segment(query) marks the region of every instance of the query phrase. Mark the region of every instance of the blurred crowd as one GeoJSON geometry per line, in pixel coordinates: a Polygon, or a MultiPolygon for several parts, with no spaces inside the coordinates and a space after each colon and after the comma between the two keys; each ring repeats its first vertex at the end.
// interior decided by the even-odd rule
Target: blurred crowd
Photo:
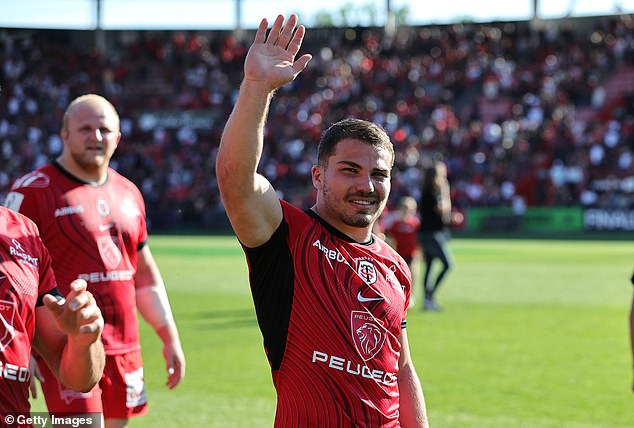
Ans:
{"type": "MultiPolygon", "coordinates": [[[[527,206],[576,206],[634,210],[634,17],[627,15],[575,22],[462,24],[446,26],[404,27],[391,37],[378,28],[355,28],[308,31],[303,51],[313,53],[314,59],[297,80],[277,93],[269,115],[261,169],[284,198],[303,208],[313,199],[310,169],[315,160],[317,142],[323,129],[343,117],[356,117],[374,121],[386,128],[395,144],[397,156],[390,204],[396,205],[401,196],[420,196],[421,166],[428,157],[443,158],[447,162],[454,206],[462,210],[475,206],[508,206],[521,213],[527,206]]],[[[93,32],[0,30],[0,198],[4,198],[14,180],[56,156],[61,147],[59,130],[64,107],[80,93],[97,92],[111,100],[121,115],[123,137],[112,166],[138,184],[146,199],[151,227],[157,231],[189,227],[220,229],[228,227],[217,189],[214,168],[220,135],[242,78],[242,63],[252,36],[218,31],[130,31],[109,33],[106,51],[96,50],[93,32]]]]}

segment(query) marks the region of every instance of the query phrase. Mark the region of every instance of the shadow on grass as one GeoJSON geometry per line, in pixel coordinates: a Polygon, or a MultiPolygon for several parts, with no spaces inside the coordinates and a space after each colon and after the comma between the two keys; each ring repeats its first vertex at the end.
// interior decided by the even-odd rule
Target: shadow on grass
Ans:
{"type": "Polygon", "coordinates": [[[255,314],[253,309],[242,308],[238,309],[224,309],[204,311],[180,315],[182,320],[187,319],[195,324],[200,328],[219,329],[228,329],[250,327],[257,326],[255,314]]]}

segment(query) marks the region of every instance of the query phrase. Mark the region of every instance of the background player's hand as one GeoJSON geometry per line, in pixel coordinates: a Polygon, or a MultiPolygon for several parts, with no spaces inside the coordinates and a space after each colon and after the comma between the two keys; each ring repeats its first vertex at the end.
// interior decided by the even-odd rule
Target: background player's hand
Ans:
{"type": "Polygon", "coordinates": [[[101,312],[96,304],[95,300],[91,293],[87,291],[87,285],[84,280],[78,279],[70,283],[70,291],[65,299],[59,300],[48,294],[44,296],[43,301],[46,306],[52,313],[57,323],[59,330],[68,336],[70,340],[82,345],[90,345],[98,340],[103,330],[104,322],[101,312]]]}
{"type": "Polygon", "coordinates": [[[30,395],[33,399],[37,399],[37,381],[44,382],[44,378],[40,371],[38,363],[35,357],[31,353],[30,358],[29,370],[30,376],[29,389],[30,395]]]}
{"type": "Polygon", "coordinates": [[[166,384],[169,389],[175,388],[183,378],[185,374],[185,368],[186,366],[184,353],[180,344],[178,343],[165,343],[163,349],[163,354],[166,364],[166,370],[168,375],[166,384]]]}
{"type": "Polygon", "coordinates": [[[267,36],[268,22],[265,18],[261,21],[253,43],[249,50],[244,65],[245,81],[262,82],[268,85],[269,90],[274,90],[293,80],[306,66],[311,59],[312,55],[304,54],[295,61],[295,57],[299,51],[306,29],[301,25],[296,27],[298,20],[298,16],[293,13],[285,23],[284,16],[279,14],[267,36]]]}

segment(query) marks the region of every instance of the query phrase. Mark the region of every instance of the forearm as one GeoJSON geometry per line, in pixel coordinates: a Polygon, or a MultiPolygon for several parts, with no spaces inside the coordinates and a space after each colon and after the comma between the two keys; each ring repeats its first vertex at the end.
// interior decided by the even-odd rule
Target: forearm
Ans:
{"type": "Polygon", "coordinates": [[[164,285],[162,281],[155,284],[145,286],[137,288],[136,293],[136,297],[137,309],[143,318],[158,334],[160,330],[167,326],[175,326],[174,320],[171,308],[164,285]]]}
{"type": "Polygon", "coordinates": [[[229,192],[238,191],[245,186],[252,187],[254,182],[253,176],[255,175],[262,151],[264,134],[264,127],[270,101],[273,93],[264,82],[254,81],[245,79],[242,83],[237,101],[223,131],[216,164],[217,174],[221,189],[225,195],[229,192]]]}
{"type": "Polygon", "coordinates": [[[79,344],[71,338],[69,338],[63,350],[60,361],[58,375],[60,382],[70,389],[82,392],[86,392],[92,389],[101,378],[105,364],[105,355],[103,345],[100,339],[88,345],[79,344]]]}
{"type": "Polygon", "coordinates": [[[427,418],[426,407],[422,386],[413,365],[407,364],[399,369],[398,381],[400,401],[399,406],[399,420],[402,427],[407,428],[411,427],[416,428],[420,427],[425,428],[429,427],[427,418]]]}

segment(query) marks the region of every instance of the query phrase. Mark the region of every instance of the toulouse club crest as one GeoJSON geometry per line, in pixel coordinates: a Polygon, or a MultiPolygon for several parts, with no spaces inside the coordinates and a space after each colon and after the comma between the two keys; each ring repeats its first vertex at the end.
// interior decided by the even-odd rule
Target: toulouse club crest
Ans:
{"type": "Polygon", "coordinates": [[[110,235],[106,235],[98,237],[97,241],[100,254],[104,264],[107,269],[116,269],[119,265],[122,259],[122,254],[120,249],[116,242],[117,238],[110,235]]]}
{"type": "Polygon", "coordinates": [[[367,312],[361,311],[351,311],[351,331],[353,340],[358,353],[366,361],[372,359],[381,349],[385,341],[386,334],[381,321],[377,319],[367,312]]]}
{"type": "Polygon", "coordinates": [[[357,270],[358,275],[363,279],[366,284],[371,285],[377,282],[378,275],[376,268],[373,263],[367,260],[359,260],[357,270]]]}
{"type": "Polygon", "coordinates": [[[0,300],[0,351],[3,351],[11,342],[15,336],[14,319],[16,310],[16,306],[15,302],[4,300],[0,300]]]}

